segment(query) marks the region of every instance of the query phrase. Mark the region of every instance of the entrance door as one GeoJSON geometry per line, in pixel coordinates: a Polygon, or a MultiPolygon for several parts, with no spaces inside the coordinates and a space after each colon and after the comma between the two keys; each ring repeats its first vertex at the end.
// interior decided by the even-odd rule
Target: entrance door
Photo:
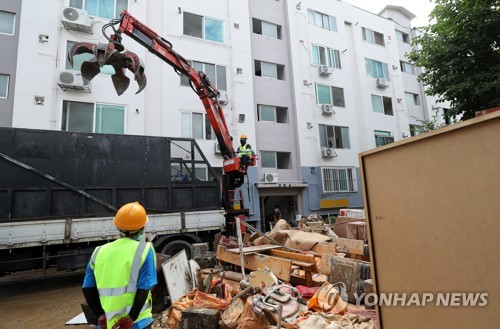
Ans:
{"type": "Polygon", "coordinates": [[[278,207],[281,214],[281,218],[286,220],[291,226],[296,226],[297,224],[295,220],[297,213],[297,195],[293,195],[279,196],[274,195],[272,196],[261,196],[260,199],[261,223],[261,227],[263,230],[265,232],[270,230],[270,224],[273,223],[274,225],[274,212],[275,207],[278,207]]]}

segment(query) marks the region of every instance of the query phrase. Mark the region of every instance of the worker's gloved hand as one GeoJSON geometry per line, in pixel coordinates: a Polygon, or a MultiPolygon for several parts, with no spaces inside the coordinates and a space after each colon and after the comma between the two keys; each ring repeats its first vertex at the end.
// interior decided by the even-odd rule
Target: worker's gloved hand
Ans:
{"type": "Polygon", "coordinates": [[[121,318],[113,327],[112,329],[131,329],[134,323],[134,322],[130,316],[126,316],[126,317],[121,318]]]}
{"type": "Polygon", "coordinates": [[[104,314],[102,315],[98,318],[98,324],[101,329],[107,329],[107,320],[104,314]]]}

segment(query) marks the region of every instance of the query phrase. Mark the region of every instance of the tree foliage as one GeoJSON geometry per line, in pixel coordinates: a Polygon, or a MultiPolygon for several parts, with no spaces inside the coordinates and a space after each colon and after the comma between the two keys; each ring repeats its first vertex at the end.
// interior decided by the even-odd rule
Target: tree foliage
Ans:
{"type": "Polygon", "coordinates": [[[424,70],[419,79],[427,88],[426,94],[440,97],[439,101],[451,101],[451,108],[446,114],[453,118],[462,115],[462,120],[473,117],[475,112],[500,105],[500,0],[435,0],[435,9],[431,12],[430,17],[433,23],[420,29],[420,35],[413,39],[413,43],[418,45],[419,50],[413,50],[409,55],[409,60],[424,70]]]}

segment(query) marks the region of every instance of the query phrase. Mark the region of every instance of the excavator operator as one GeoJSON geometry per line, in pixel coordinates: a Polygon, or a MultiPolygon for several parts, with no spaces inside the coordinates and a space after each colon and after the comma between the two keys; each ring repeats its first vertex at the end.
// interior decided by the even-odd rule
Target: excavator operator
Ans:
{"type": "Polygon", "coordinates": [[[241,144],[238,148],[236,152],[238,156],[241,160],[240,162],[243,170],[246,172],[246,170],[249,164],[250,156],[256,155],[252,148],[250,144],[247,143],[247,136],[246,134],[242,134],[240,138],[240,144],[241,144]]]}

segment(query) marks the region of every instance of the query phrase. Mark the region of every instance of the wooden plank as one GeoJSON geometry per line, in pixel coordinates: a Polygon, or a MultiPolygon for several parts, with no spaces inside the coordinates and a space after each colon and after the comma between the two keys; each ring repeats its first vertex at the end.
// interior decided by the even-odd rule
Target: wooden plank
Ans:
{"type": "Polygon", "coordinates": [[[292,260],[292,264],[300,266],[306,268],[310,271],[317,271],[315,257],[309,254],[301,254],[293,252],[286,251],[280,250],[270,250],[270,255],[278,257],[292,260]]]}
{"type": "MultiPolygon", "coordinates": [[[[282,280],[286,281],[290,281],[290,275],[292,263],[291,260],[260,254],[252,254],[244,256],[245,269],[255,270],[262,269],[267,267],[273,272],[275,276],[282,280]]],[[[216,255],[219,260],[236,265],[240,266],[240,259],[239,255],[228,251],[225,246],[219,245],[217,251],[216,255]]]]}
{"type": "Polygon", "coordinates": [[[365,244],[363,240],[357,240],[342,238],[335,238],[331,240],[333,241],[332,242],[336,243],[339,248],[344,252],[361,255],[364,255],[364,246],[365,244]]]}
{"type": "MultiPolygon", "coordinates": [[[[277,245],[268,244],[264,245],[247,247],[241,248],[243,249],[243,253],[244,255],[256,253],[262,251],[270,250],[275,249],[281,248],[281,246],[277,245]]],[[[229,252],[239,254],[240,252],[239,248],[234,248],[226,250],[229,252]]]]}
{"type": "Polygon", "coordinates": [[[312,251],[317,253],[324,254],[332,255],[336,255],[336,249],[337,245],[336,243],[326,242],[319,242],[313,247],[312,251]]]}
{"type": "Polygon", "coordinates": [[[336,256],[331,255],[323,254],[321,256],[321,260],[319,264],[318,274],[319,273],[329,275],[331,271],[332,265],[333,264],[334,264],[336,260],[340,259],[342,260],[346,258],[342,257],[336,256]]]}

